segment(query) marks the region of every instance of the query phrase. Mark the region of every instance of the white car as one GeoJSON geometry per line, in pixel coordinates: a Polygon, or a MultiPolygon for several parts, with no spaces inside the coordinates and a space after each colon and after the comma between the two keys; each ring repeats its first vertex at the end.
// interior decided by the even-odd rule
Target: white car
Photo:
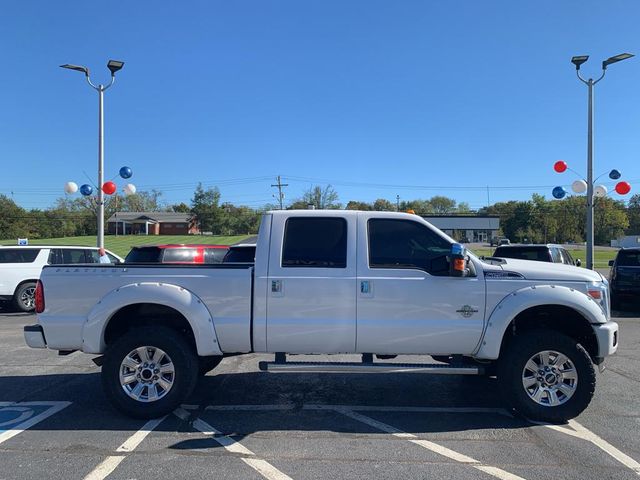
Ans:
{"type": "MultiPolygon", "coordinates": [[[[0,246],[0,300],[12,301],[17,308],[22,311],[32,311],[34,307],[34,297],[36,282],[39,278],[42,269],[45,265],[70,264],[99,263],[98,247],[74,246],[0,246]]],[[[106,252],[112,263],[119,263],[124,262],[122,258],[108,251],[106,252]]]]}

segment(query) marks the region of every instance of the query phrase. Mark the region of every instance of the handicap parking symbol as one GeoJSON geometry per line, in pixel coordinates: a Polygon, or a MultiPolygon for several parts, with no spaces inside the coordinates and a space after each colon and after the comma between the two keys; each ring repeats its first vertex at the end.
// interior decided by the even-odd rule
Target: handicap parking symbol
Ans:
{"type": "Polygon", "coordinates": [[[45,401],[41,402],[0,402],[0,443],[1,443],[24,431],[67,407],[72,402],[64,402],[60,401],[50,402],[45,401]]]}

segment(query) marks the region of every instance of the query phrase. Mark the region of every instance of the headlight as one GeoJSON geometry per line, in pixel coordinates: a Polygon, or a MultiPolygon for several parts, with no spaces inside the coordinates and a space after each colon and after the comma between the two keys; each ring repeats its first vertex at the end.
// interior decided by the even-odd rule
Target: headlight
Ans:
{"type": "Polygon", "coordinates": [[[589,284],[587,288],[587,294],[597,302],[601,307],[607,319],[611,318],[610,317],[610,308],[609,291],[608,282],[604,278],[602,282],[594,282],[589,284]]]}

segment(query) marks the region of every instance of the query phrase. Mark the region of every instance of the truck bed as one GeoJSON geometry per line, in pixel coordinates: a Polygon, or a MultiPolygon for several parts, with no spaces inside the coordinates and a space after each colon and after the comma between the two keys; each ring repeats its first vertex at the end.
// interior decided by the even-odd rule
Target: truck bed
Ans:
{"type": "MultiPolygon", "coordinates": [[[[41,275],[46,301],[45,310],[39,317],[49,348],[88,351],[85,344],[86,330],[97,317],[111,316],[117,313],[109,310],[109,299],[125,289],[129,292],[134,288],[150,284],[190,292],[189,300],[195,308],[201,308],[199,302],[207,309],[217,335],[220,349],[224,352],[251,352],[251,306],[253,266],[248,264],[227,264],[205,265],[93,264],[89,265],[57,266],[45,267],[41,275]]],[[[138,298],[137,302],[144,301],[155,303],[153,298],[138,298]]],[[[117,306],[118,310],[127,304],[120,301],[117,306]]]]}

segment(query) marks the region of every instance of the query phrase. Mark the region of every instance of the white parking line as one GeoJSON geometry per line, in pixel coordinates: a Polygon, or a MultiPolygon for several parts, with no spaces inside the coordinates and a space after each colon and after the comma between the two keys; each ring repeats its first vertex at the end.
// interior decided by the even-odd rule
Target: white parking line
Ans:
{"type": "Polygon", "coordinates": [[[350,410],[345,408],[337,408],[335,411],[360,422],[382,431],[407,440],[426,449],[460,463],[465,464],[502,480],[524,480],[523,478],[496,467],[484,465],[479,461],[430,441],[420,439],[416,436],[410,433],[404,432],[392,426],[376,420],[372,418],[350,410]]]}
{"type": "MultiPolygon", "coordinates": [[[[127,453],[134,451],[140,444],[167,416],[157,419],[153,419],[144,424],[142,428],[132,435],[121,445],[116,450],[116,452],[127,453]]],[[[116,455],[108,457],[86,476],[85,475],[84,480],[103,480],[113,472],[126,457],[126,455],[116,455]]]]}
{"type": "Polygon", "coordinates": [[[10,407],[21,408],[48,406],[47,410],[39,414],[32,416],[23,422],[7,430],[0,434],[0,444],[21,433],[47,418],[69,406],[73,402],[61,401],[43,401],[41,402],[4,402],[0,403],[0,409],[10,407]]]}
{"type": "MultiPolygon", "coordinates": [[[[255,457],[255,453],[250,450],[229,436],[223,434],[218,430],[206,422],[200,419],[197,419],[192,422],[193,427],[206,435],[210,436],[228,451],[234,453],[248,456],[250,458],[242,458],[240,459],[268,480],[292,480],[291,478],[266,461],[255,457]]],[[[183,420],[189,420],[190,414],[182,408],[178,408],[173,413],[183,420]]]]}
{"type": "Polygon", "coordinates": [[[569,420],[568,423],[569,428],[556,425],[530,421],[532,423],[543,426],[549,429],[587,441],[601,449],[616,460],[640,476],[640,465],[637,461],[625,454],[605,440],[582,425],[574,420],[569,420]]]}

